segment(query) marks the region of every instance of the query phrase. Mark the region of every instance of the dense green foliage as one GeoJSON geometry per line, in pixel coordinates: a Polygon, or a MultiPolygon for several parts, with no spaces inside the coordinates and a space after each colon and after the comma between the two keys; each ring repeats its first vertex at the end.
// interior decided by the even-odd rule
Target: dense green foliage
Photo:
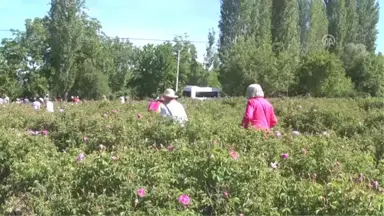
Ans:
{"type": "Polygon", "coordinates": [[[281,132],[281,137],[265,136],[261,132],[243,129],[238,126],[244,110],[244,98],[235,98],[205,102],[181,100],[187,110],[190,121],[184,128],[172,124],[154,113],[146,113],[146,102],[133,102],[123,105],[113,102],[91,102],[79,105],[63,104],[64,112],[48,113],[43,111],[35,112],[31,107],[13,104],[3,108],[0,117],[0,214],[5,215],[11,214],[36,215],[240,215],[287,215],[380,215],[383,211],[384,195],[384,151],[382,138],[384,119],[382,110],[384,105],[381,99],[272,99],[279,122],[273,133],[281,132]],[[190,204],[186,207],[178,202],[178,197],[183,194],[190,196],[190,204]],[[27,129],[41,131],[47,129],[48,135],[32,135],[27,129]],[[142,187],[145,191],[144,197],[139,198],[136,191],[142,187]],[[86,155],[82,161],[75,160],[82,151],[86,155]],[[298,130],[301,134],[294,137],[293,130],[298,130]]]}
{"type": "Polygon", "coordinates": [[[177,55],[180,51],[180,63],[179,90],[186,85],[196,85],[222,87],[225,93],[231,95],[243,95],[245,87],[252,83],[260,83],[270,96],[284,95],[293,96],[316,92],[313,96],[340,96],[361,95],[384,96],[384,56],[375,53],[375,45],[377,37],[377,29],[379,1],[371,0],[319,0],[315,1],[297,0],[221,0],[221,17],[219,23],[219,39],[213,30],[209,30],[207,47],[203,62],[198,61],[196,48],[187,35],[175,37],[173,41],[165,42],[159,45],[148,44],[143,47],[135,47],[130,41],[106,36],[102,31],[102,25],[98,20],[88,16],[85,9],[85,0],[51,0],[51,8],[45,17],[25,20],[25,31],[13,30],[13,38],[3,39],[0,49],[0,94],[6,94],[12,98],[40,96],[47,94],[65,97],[73,95],[86,99],[98,99],[103,95],[114,97],[125,95],[138,98],[151,97],[169,87],[175,87],[177,64],[177,55]],[[310,82],[302,83],[303,80],[313,80],[317,77],[324,77],[325,73],[328,80],[341,81],[336,88],[327,81],[314,86],[310,82]],[[336,41],[326,47],[323,39],[327,34],[332,35],[336,41]],[[353,85],[351,89],[350,80],[353,85]]]}

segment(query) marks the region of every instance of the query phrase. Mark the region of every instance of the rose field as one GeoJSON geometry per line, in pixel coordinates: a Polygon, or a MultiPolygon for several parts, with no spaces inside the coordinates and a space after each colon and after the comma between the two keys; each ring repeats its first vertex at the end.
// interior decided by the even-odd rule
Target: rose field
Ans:
{"type": "Polygon", "coordinates": [[[147,101],[133,101],[128,104],[100,101],[76,105],[62,104],[64,111],[59,113],[60,104],[55,104],[56,113],[48,113],[43,110],[36,112],[30,106],[13,104],[0,108],[0,213],[4,215],[316,215],[382,215],[384,211],[384,153],[383,132],[384,118],[382,98],[356,99],[315,99],[309,98],[271,99],[279,122],[277,127],[267,135],[261,132],[241,128],[240,124],[246,103],[244,98],[229,98],[202,102],[180,99],[188,114],[189,122],[185,127],[180,127],[154,113],[147,113],[147,101]]]}

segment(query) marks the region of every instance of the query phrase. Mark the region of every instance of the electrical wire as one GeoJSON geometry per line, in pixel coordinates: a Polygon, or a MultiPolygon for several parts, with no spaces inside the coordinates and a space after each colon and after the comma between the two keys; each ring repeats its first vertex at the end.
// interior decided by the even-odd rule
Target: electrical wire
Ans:
{"type": "MultiPolygon", "coordinates": [[[[173,41],[173,39],[171,40],[161,39],[141,38],[125,37],[117,37],[120,39],[124,41],[128,40],[129,41],[153,41],[164,42],[168,42],[173,41]]],[[[190,41],[188,42],[195,43],[207,44],[207,41],[190,41]]],[[[4,29],[0,29],[0,32],[11,32],[11,30],[4,29]]]]}

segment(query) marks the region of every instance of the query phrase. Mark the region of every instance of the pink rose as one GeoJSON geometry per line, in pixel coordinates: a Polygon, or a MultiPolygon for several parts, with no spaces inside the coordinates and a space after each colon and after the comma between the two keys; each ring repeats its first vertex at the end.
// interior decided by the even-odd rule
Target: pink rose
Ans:
{"type": "Polygon", "coordinates": [[[223,192],[224,197],[228,198],[229,194],[226,190],[225,192],[223,192]]]}
{"type": "Polygon", "coordinates": [[[85,136],[82,138],[83,142],[87,142],[88,138],[85,136]]]}
{"type": "Polygon", "coordinates": [[[85,157],[84,153],[80,153],[77,157],[77,161],[82,161],[85,157]]]}
{"type": "Polygon", "coordinates": [[[182,195],[178,198],[179,203],[183,204],[184,205],[189,205],[190,203],[190,199],[188,195],[184,194],[182,195]]]}
{"type": "Polygon", "coordinates": [[[145,189],[143,188],[141,188],[137,190],[137,195],[141,198],[145,196],[145,189]]]}
{"type": "Polygon", "coordinates": [[[281,133],[278,131],[276,131],[275,134],[275,136],[279,138],[280,136],[281,138],[281,133]]]}
{"type": "Polygon", "coordinates": [[[167,147],[168,151],[173,151],[174,150],[174,146],[170,145],[167,147]]]}
{"type": "Polygon", "coordinates": [[[49,131],[48,133],[48,130],[44,129],[42,132],[42,133],[44,136],[48,135],[49,131]]]}
{"type": "Polygon", "coordinates": [[[372,185],[374,189],[378,189],[379,188],[379,184],[378,181],[374,181],[373,180],[372,185]]]}
{"type": "Polygon", "coordinates": [[[138,114],[137,116],[140,120],[143,116],[141,114],[138,114]]]}
{"type": "Polygon", "coordinates": [[[236,151],[232,150],[231,149],[229,153],[231,157],[235,160],[237,160],[239,156],[239,155],[236,151]]]}

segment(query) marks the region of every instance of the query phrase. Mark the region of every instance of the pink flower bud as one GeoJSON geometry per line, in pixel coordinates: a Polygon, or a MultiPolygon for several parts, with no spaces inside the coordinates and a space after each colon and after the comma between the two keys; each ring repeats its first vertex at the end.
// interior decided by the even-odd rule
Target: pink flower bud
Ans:
{"type": "Polygon", "coordinates": [[[289,155],[288,153],[284,153],[282,154],[281,155],[282,159],[286,159],[290,156],[289,155]]]}

